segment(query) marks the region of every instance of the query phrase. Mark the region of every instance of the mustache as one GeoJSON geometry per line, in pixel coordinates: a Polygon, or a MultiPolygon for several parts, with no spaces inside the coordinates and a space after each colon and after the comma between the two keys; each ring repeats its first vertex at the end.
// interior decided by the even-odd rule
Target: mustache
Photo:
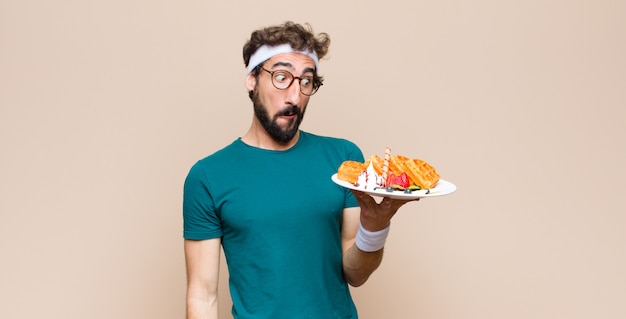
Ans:
{"type": "Polygon", "coordinates": [[[300,116],[301,115],[301,111],[299,107],[294,105],[286,108],[280,111],[275,114],[275,117],[284,116],[289,116],[296,115],[300,116]]]}

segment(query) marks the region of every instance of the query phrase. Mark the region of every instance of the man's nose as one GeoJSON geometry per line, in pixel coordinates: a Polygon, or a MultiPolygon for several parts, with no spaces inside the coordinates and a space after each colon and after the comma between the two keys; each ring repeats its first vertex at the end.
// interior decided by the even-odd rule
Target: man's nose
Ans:
{"type": "Polygon", "coordinates": [[[299,105],[301,100],[302,96],[300,88],[300,84],[299,79],[296,78],[286,90],[287,92],[288,102],[292,103],[292,105],[299,105]]]}

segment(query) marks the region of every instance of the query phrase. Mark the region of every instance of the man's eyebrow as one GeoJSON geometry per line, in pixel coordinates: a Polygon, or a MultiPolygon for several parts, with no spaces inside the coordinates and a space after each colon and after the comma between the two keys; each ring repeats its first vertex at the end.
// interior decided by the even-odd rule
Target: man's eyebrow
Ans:
{"type": "Polygon", "coordinates": [[[306,67],[308,68],[305,68],[302,74],[311,73],[315,74],[315,69],[310,67],[306,67]]]}
{"type": "Polygon", "coordinates": [[[292,64],[288,62],[282,62],[281,61],[274,63],[272,66],[272,68],[279,66],[284,66],[289,68],[292,69],[294,68],[292,64]]]}
{"type": "MultiPolygon", "coordinates": [[[[278,61],[272,65],[272,68],[274,68],[278,66],[283,66],[288,68],[292,70],[294,69],[293,65],[291,63],[287,62],[278,61]]],[[[309,67],[305,68],[302,74],[311,73],[315,74],[315,68],[314,68],[309,67]]]]}

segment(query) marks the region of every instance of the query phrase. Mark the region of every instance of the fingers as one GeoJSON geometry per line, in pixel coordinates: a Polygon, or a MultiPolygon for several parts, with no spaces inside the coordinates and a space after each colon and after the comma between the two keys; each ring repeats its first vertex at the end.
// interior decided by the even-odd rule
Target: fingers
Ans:
{"type": "Polygon", "coordinates": [[[394,215],[398,209],[409,202],[420,200],[418,199],[393,199],[388,197],[384,197],[379,203],[373,197],[366,193],[354,190],[351,190],[360,206],[366,212],[362,212],[368,215],[372,214],[377,215],[394,215]]]}
{"type": "Polygon", "coordinates": [[[388,197],[383,197],[379,204],[372,196],[364,192],[359,191],[355,190],[351,190],[351,191],[357,200],[360,204],[365,204],[370,207],[374,205],[388,207],[392,207],[399,208],[409,202],[419,201],[419,198],[411,199],[395,199],[388,197]]]}
{"type": "Polygon", "coordinates": [[[381,205],[384,205],[385,207],[389,207],[394,210],[397,210],[404,205],[410,202],[417,201],[419,200],[419,198],[406,200],[407,199],[394,199],[386,197],[381,201],[381,205]]]}
{"type": "Polygon", "coordinates": [[[373,207],[377,204],[373,197],[363,192],[358,191],[354,190],[351,190],[357,201],[362,208],[368,208],[368,209],[373,207]]]}

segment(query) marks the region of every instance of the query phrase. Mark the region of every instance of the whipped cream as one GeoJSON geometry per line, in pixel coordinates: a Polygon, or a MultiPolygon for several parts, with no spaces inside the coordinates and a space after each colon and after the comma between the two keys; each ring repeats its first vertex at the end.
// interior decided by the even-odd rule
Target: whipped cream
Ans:
{"type": "Polygon", "coordinates": [[[375,190],[376,188],[385,187],[385,182],[381,176],[377,174],[372,164],[371,161],[367,169],[360,174],[357,179],[356,186],[364,189],[368,189],[375,190]]]}

